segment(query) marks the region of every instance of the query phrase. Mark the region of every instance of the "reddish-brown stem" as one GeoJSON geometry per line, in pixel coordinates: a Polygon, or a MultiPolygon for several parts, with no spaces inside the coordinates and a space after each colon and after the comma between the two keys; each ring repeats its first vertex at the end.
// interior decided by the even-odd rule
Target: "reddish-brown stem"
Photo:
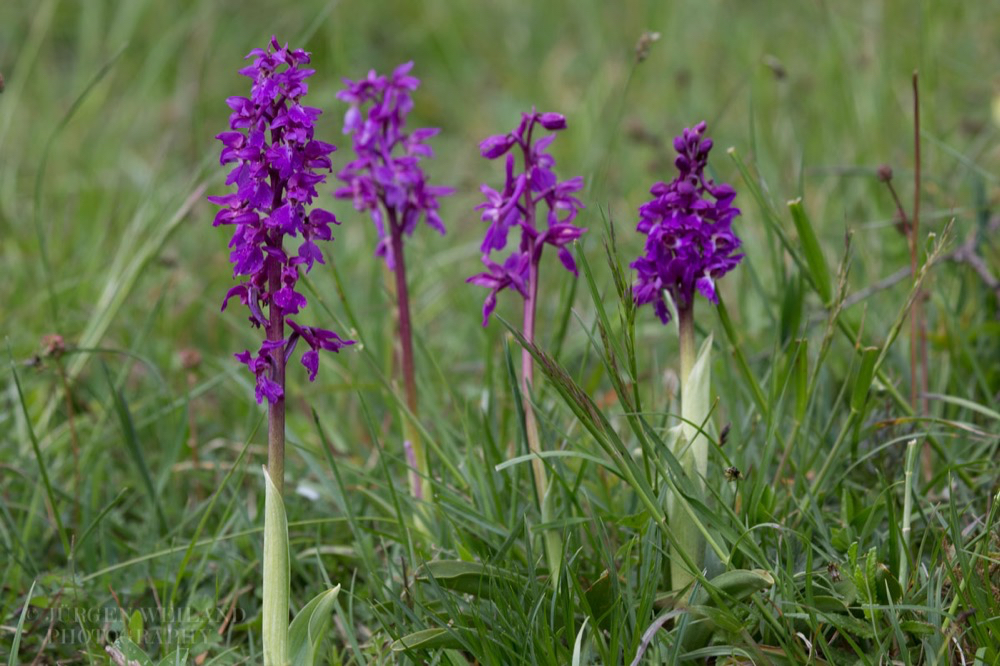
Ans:
{"type": "Polygon", "coordinates": [[[426,454],[415,419],[418,415],[418,397],[415,374],[415,364],[413,348],[413,332],[403,242],[404,229],[398,212],[394,207],[384,206],[388,216],[390,236],[390,250],[393,258],[397,312],[399,349],[399,366],[403,379],[406,404],[411,415],[403,419],[404,443],[404,450],[411,469],[410,482],[411,492],[417,500],[430,499],[432,493],[426,454]]]}
{"type": "Polygon", "coordinates": [[[398,313],[400,352],[400,364],[404,383],[407,406],[415,416],[418,410],[418,403],[412,337],[412,328],[404,252],[403,247],[403,227],[394,208],[386,207],[389,219],[391,250],[395,266],[394,271],[398,313]]]}
{"type": "MultiPolygon", "coordinates": [[[[914,104],[915,177],[913,222],[914,230],[914,244],[915,248],[918,241],[917,233],[919,226],[921,182],[921,154],[919,92],[918,74],[914,71],[913,80],[914,104]]],[[[919,294],[916,302],[918,306],[920,361],[920,381],[921,393],[920,397],[921,413],[926,415],[928,408],[927,394],[928,390],[928,369],[926,327],[923,304],[924,300],[923,295],[919,294]]],[[[929,447],[925,447],[929,454],[929,447]]]]}
{"type": "MultiPolygon", "coordinates": [[[[913,76],[914,108],[914,140],[915,146],[914,199],[913,214],[908,228],[908,238],[911,273],[912,279],[917,280],[917,245],[919,218],[919,196],[920,178],[919,155],[919,108],[917,96],[917,76],[916,71],[913,76]]],[[[920,300],[919,294],[914,302],[910,320],[910,359],[911,381],[911,403],[914,409],[919,411],[918,404],[919,393],[918,348],[919,312],[920,300]]]]}
{"type": "MultiPolygon", "coordinates": [[[[285,351],[282,345],[270,350],[271,368],[271,379],[281,388],[281,396],[275,402],[269,402],[268,417],[268,473],[279,495],[283,495],[284,477],[285,431],[285,351]]],[[[280,260],[269,254],[265,260],[268,283],[268,290],[271,296],[268,306],[268,319],[266,329],[266,337],[268,341],[279,341],[284,339],[284,315],[273,301],[274,294],[282,288],[282,266],[280,260]]],[[[271,183],[274,194],[272,210],[280,206],[282,191],[277,174],[271,174],[271,183]]],[[[282,238],[280,230],[269,231],[268,244],[279,249],[282,245],[282,238]]]]}
{"type": "MultiPolygon", "coordinates": [[[[914,301],[910,318],[911,348],[910,352],[911,370],[911,403],[917,415],[927,415],[927,362],[926,335],[923,314],[923,295],[919,290],[914,301]]],[[[919,255],[919,225],[921,190],[921,158],[919,88],[918,72],[914,71],[912,78],[914,118],[914,199],[910,228],[910,261],[913,280],[917,280],[919,255]]],[[[925,478],[929,480],[933,475],[932,451],[928,443],[925,443],[922,454],[922,464],[925,478]]]]}
{"type": "Polygon", "coordinates": [[[886,184],[895,203],[902,227],[901,231],[907,238],[908,245],[910,241],[910,223],[902,203],[893,185],[891,180],[885,180],[886,184]]]}

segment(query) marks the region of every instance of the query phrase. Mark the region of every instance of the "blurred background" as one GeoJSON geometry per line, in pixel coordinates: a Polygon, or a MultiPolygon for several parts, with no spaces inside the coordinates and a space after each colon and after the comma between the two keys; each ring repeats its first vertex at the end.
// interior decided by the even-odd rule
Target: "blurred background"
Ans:
{"type": "MultiPolygon", "coordinates": [[[[998,126],[990,108],[1000,89],[997,3],[823,2],[566,2],[299,2],[278,8],[265,2],[7,1],[0,10],[0,69],[7,83],[0,104],[0,234],[6,279],[0,282],[4,330],[18,359],[30,355],[45,332],[78,341],[103,312],[105,332],[87,342],[127,348],[144,325],[169,333],[149,341],[157,367],[170,368],[175,347],[197,346],[211,358],[251,338],[238,314],[220,314],[216,305],[230,283],[225,230],[210,228],[214,209],[200,197],[186,201],[201,186],[209,194],[223,189],[214,135],[227,128],[226,96],[246,94],[249,80],[236,74],[245,54],[274,36],[314,53],[310,103],[325,110],[316,135],[339,145],[338,166],[349,158],[350,144],[340,131],[345,105],[334,98],[343,80],[415,60],[415,74],[422,79],[410,125],[440,127],[436,159],[427,165],[435,181],[458,189],[442,206],[448,237],[422,230],[410,242],[418,314],[430,351],[449,349],[446,332],[471,342],[482,339],[475,314],[482,292],[459,279],[478,270],[478,184],[502,182],[502,166],[479,158],[477,144],[484,137],[510,129],[531,106],[566,114],[570,126],[553,144],[561,176],[583,175],[587,185],[585,224],[598,231],[602,214],[617,221],[624,248],[636,252],[635,212],[653,182],[673,178],[670,138],[704,118],[718,146],[712,164],[718,179],[735,182],[738,174],[723,150],[732,145],[756,167],[777,203],[802,195],[835,261],[846,228],[858,232],[856,279],[872,280],[901,266],[907,250],[892,225],[894,205],[872,174],[881,162],[893,166],[903,201],[911,202],[912,132],[911,72],[921,70],[926,187],[925,220],[933,226],[958,211],[966,221],[995,197],[998,126]],[[638,65],[635,47],[646,31],[660,34],[638,65]]],[[[327,254],[348,281],[358,318],[369,323],[382,315],[381,267],[369,257],[375,231],[367,219],[331,197],[323,201],[345,223],[327,254]]],[[[751,250],[764,238],[752,203],[744,194],[738,231],[751,250]]],[[[726,280],[729,292],[738,292],[751,270],[726,280]]],[[[323,293],[330,294],[330,278],[318,272],[313,278],[323,293]]],[[[554,269],[546,276],[558,285],[565,278],[554,269]]]]}

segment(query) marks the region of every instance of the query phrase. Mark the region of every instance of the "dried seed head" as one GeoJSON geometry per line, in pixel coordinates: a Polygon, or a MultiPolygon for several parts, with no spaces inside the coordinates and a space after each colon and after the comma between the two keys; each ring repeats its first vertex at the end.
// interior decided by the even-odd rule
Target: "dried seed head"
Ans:
{"type": "Polygon", "coordinates": [[[893,177],[893,172],[891,167],[887,164],[883,164],[878,167],[877,172],[877,176],[880,182],[890,182],[893,177]]]}
{"type": "Polygon", "coordinates": [[[726,425],[722,428],[719,439],[719,448],[723,447],[727,442],[729,434],[731,430],[731,423],[726,423],[726,425]]]}
{"type": "Polygon", "coordinates": [[[635,50],[636,58],[637,62],[643,62],[648,56],[651,45],[661,38],[661,34],[658,32],[645,31],[640,37],[636,45],[635,50]]]}
{"type": "Polygon", "coordinates": [[[765,54],[762,59],[763,64],[770,69],[773,75],[776,80],[783,80],[787,77],[787,72],[781,60],[775,56],[770,54],[765,54]]]}
{"type": "Polygon", "coordinates": [[[196,348],[184,348],[178,351],[178,357],[182,366],[186,370],[192,370],[201,364],[202,360],[202,355],[196,348]]]}

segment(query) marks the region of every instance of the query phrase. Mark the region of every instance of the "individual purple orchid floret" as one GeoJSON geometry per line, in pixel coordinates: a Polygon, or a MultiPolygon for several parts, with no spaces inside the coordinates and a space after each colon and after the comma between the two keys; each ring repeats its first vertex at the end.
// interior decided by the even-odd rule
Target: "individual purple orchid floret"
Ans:
{"type": "Polygon", "coordinates": [[[727,184],[716,184],[703,173],[713,141],[705,136],[706,122],[701,122],[692,129],[688,128],[674,140],[674,147],[678,155],[674,163],[680,173],[671,183],[656,183],[650,191],[654,198],[639,208],[640,220],[636,229],[647,235],[644,254],[631,264],[639,276],[633,287],[633,298],[638,305],[652,303],[656,314],[664,324],[670,322],[670,313],[663,295],[664,290],[668,291],[679,309],[691,308],[696,289],[713,304],[718,304],[715,282],[739,263],[743,255],[734,253],[742,244],[731,228],[732,220],[741,213],[732,204],[736,192],[727,184]]]}
{"type": "Polygon", "coordinates": [[[386,225],[399,225],[408,236],[412,234],[422,216],[429,226],[444,235],[445,228],[438,212],[438,198],[453,193],[453,188],[429,185],[419,162],[421,158],[434,156],[426,141],[439,133],[439,129],[425,128],[406,133],[406,116],[413,107],[411,92],[418,88],[420,81],[409,74],[414,64],[409,62],[396,68],[391,76],[380,76],[372,69],[364,79],[356,81],[345,79],[346,87],[336,96],[351,105],[344,118],[344,134],[351,134],[356,158],[336,175],[347,185],[334,192],[336,198],[353,200],[355,209],[369,212],[379,236],[375,254],[384,258],[391,270],[395,268],[390,229],[386,225]]]}
{"type": "Polygon", "coordinates": [[[548,135],[536,140],[533,134],[537,126],[549,131],[557,131],[566,128],[565,117],[557,113],[539,113],[533,110],[523,114],[520,123],[511,133],[489,137],[480,144],[481,156],[492,160],[506,155],[506,178],[503,190],[499,192],[484,184],[480,188],[486,200],[475,208],[482,211],[481,220],[490,223],[481,247],[482,260],[489,271],[469,277],[466,282],[492,289],[483,306],[483,326],[487,325],[500,291],[512,286],[527,300],[533,300],[537,287],[537,273],[542,250],[548,244],[558,248],[559,257],[566,269],[577,275],[575,261],[567,246],[580,237],[585,230],[572,224],[583,205],[573,194],[583,189],[583,179],[579,177],[559,182],[553,171],[555,160],[546,151],[556,136],[548,135]],[[521,233],[519,249],[507,258],[502,265],[490,260],[490,253],[506,248],[509,232],[519,226],[521,233]],[[537,222],[537,208],[540,203],[546,206],[545,227],[540,227],[537,222]],[[516,158],[512,148],[519,146],[523,157],[523,170],[516,173],[516,158]]]}
{"type": "Polygon", "coordinates": [[[224,145],[220,158],[221,165],[235,164],[225,183],[238,189],[227,195],[207,197],[222,208],[215,217],[214,226],[234,225],[230,258],[240,284],[230,290],[221,305],[224,311],[230,299],[236,297],[249,308],[251,325],[265,328],[266,338],[255,355],[248,350],[235,355],[256,376],[256,398],[259,404],[266,398],[272,404],[284,398],[284,365],[301,337],[311,348],[301,358],[313,381],[318,365],[318,349],[336,351],[354,342],[343,340],[332,331],[302,326],[289,319],[293,332],[289,339],[283,334],[287,315],[297,315],[307,304],[306,298],[295,290],[302,266],[307,273],[315,263],[325,263],[316,241],[332,241],[331,224],[338,224],[333,214],[318,208],[307,210],[317,195],[316,186],[326,181],[323,172],[333,171],[329,155],[336,149],[333,145],[314,139],[314,123],[322,111],[301,104],[308,90],[307,80],[315,71],[302,67],[310,62],[309,54],[302,50],[290,50],[272,37],[267,49],[255,49],[246,57],[254,62],[239,72],[253,80],[250,98],[230,97],[226,102],[231,109],[230,130],[216,136],[224,145]],[[285,237],[299,239],[294,253],[287,252],[284,246],[285,237]]]}

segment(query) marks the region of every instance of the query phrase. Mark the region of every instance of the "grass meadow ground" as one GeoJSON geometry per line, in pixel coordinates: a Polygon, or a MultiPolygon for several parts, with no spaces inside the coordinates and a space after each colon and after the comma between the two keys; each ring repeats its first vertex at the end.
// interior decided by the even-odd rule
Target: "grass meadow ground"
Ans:
{"type": "MultiPolygon", "coordinates": [[[[310,103],[323,109],[316,136],[339,145],[335,169],[348,161],[340,81],[415,60],[414,126],[440,127],[430,178],[458,190],[441,202],[446,237],[420,228],[408,246],[421,422],[429,452],[433,497],[416,503],[407,491],[392,299],[370,219],[321,187],[321,202],[343,221],[306,286],[313,321],[350,334],[360,344],[324,359],[314,385],[297,364],[289,368],[287,477],[292,611],[334,583],[342,586],[320,663],[543,664],[715,663],[722,664],[1000,664],[1000,327],[997,280],[1000,276],[1000,4],[993,2],[607,2],[421,1],[342,2],[7,0],[0,4],[0,316],[5,358],[0,375],[0,654],[7,664],[110,663],[104,646],[127,635],[159,663],[260,663],[264,417],[248,374],[232,355],[259,341],[239,310],[218,311],[232,280],[225,233],[204,197],[225,192],[215,135],[227,129],[226,97],[247,94],[242,57],[272,36],[313,52],[310,103]],[[758,570],[767,583],[746,591],[703,584],[697,607],[675,606],[669,587],[669,524],[655,518],[678,475],[663,441],[677,421],[677,332],[622,296],[641,243],[636,212],[654,182],[673,178],[671,138],[702,119],[714,138],[711,173],[736,187],[745,260],[720,283],[723,306],[698,305],[697,336],[714,338],[707,496],[692,512],[709,538],[705,580],[729,570],[758,570]],[[499,320],[480,326],[484,290],[464,283],[480,266],[479,183],[502,186],[502,165],[480,158],[478,141],[509,129],[531,106],[566,114],[568,125],[552,146],[561,178],[583,175],[579,280],[543,258],[535,403],[553,489],[553,519],[542,525],[524,443],[515,367],[521,347],[499,320]],[[908,217],[915,197],[913,70],[919,70],[921,171],[917,295],[905,229],[878,167],[885,163],[908,217]],[[561,534],[564,565],[558,588],[547,583],[543,534],[561,534]],[[911,356],[910,306],[916,303],[926,343],[911,356]],[[640,63],[634,47],[646,31],[660,34],[640,63]],[[799,198],[805,215],[796,223],[786,202],[799,198]]],[[[517,326],[519,300],[504,292],[497,313],[517,326]]]]}

